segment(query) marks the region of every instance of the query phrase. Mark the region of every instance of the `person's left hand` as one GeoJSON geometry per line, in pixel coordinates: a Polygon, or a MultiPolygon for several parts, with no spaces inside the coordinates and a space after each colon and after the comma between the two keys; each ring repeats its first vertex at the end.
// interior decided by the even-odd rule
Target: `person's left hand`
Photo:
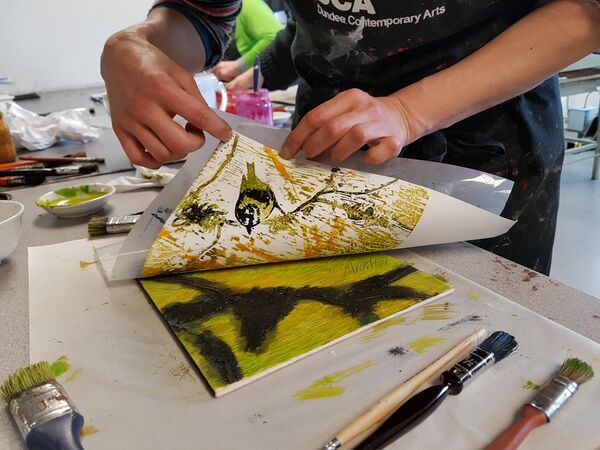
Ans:
{"type": "MultiPolygon", "coordinates": [[[[250,68],[236,77],[230,82],[226,84],[226,88],[234,90],[244,90],[253,88],[254,72],[252,68],[250,68]]],[[[260,75],[259,87],[262,87],[264,80],[265,79],[260,75]]]]}
{"type": "Polygon", "coordinates": [[[237,61],[221,61],[211,70],[214,74],[219,80],[224,82],[228,82],[232,80],[240,74],[240,70],[237,61]]]}
{"type": "Polygon", "coordinates": [[[341,162],[365,145],[371,146],[363,156],[365,162],[377,164],[398,156],[403,147],[412,141],[409,118],[405,108],[400,99],[394,96],[382,97],[374,97],[358,89],[351,89],[341,93],[309,112],[289,135],[282,147],[280,156],[287,159],[293,158],[299,151],[303,151],[307,158],[314,158],[330,149],[331,162],[341,162]]]}

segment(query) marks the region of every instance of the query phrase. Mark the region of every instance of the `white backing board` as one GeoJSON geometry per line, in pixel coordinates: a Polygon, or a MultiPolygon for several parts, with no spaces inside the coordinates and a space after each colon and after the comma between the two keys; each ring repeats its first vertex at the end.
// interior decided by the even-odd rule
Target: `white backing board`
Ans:
{"type": "MultiPolygon", "coordinates": [[[[511,332],[520,342],[516,352],[481,375],[458,396],[449,398],[429,419],[389,448],[481,449],[511,422],[522,404],[531,399],[535,392],[522,388],[528,380],[541,384],[551,377],[567,355],[579,356],[600,371],[600,345],[515,304],[408,251],[389,253],[410,261],[421,270],[444,275],[456,289],[454,293],[433,304],[354,337],[315,354],[224,397],[215,399],[194,371],[135,281],[124,281],[107,285],[96,264],[81,267],[79,263],[94,261],[92,241],[82,240],[29,249],[30,317],[31,361],[50,360],[66,355],[72,368],[59,378],[87,420],[99,431],[84,438],[86,450],[113,448],[142,449],[181,449],[200,448],[223,449],[316,449],[325,444],[337,430],[402,381],[416,373],[478,327],[511,332]],[[322,377],[357,367],[364,368],[334,382],[344,392],[337,396],[303,400],[294,397],[322,377]],[[419,353],[423,337],[444,339],[419,353]],[[392,355],[389,351],[397,346],[409,350],[405,355],[392,355]]],[[[597,421],[600,416],[600,376],[585,384],[550,424],[534,431],[520,448],[596,450],[600,437],[597,421]]]]}

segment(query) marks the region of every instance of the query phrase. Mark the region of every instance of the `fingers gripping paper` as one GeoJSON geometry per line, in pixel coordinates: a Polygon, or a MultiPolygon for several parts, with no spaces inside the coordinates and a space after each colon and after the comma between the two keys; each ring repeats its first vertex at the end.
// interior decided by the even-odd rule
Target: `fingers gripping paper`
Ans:
{"type": "Polygon", "coordinates": [[[329,167],[307,162],[293,162],[280,159],[275,151],[237,134],[230,142],[220,145],[159,233],[149,253],[142,273],[143,277],[175,272],[183,272],[356,253],[398,248],[416,227],[429,200],[429,194],[425,188],[397,179],[334,167],[329,167]]]}

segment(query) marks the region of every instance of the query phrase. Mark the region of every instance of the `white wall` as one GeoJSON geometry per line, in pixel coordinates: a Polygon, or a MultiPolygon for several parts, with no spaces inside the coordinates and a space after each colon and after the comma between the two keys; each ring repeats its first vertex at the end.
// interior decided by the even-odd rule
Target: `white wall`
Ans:
{"type": "Polygon", "coordinates": [[[129,25],[144,20],[153,0],[0,0],[0,75],[10,76],[15,82],[11,85],[0,85],[0,93],[19,93],[89,86],[102,83],[99,71],[99,59],[104,42],[112,33],[129,25]]]}

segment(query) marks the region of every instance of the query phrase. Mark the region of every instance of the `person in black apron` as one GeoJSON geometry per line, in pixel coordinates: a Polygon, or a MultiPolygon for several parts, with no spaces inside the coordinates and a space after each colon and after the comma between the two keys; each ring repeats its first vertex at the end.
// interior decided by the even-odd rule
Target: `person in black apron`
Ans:
{"type": "MultiPolygon", "coordinates": [[[[376,163],[398,156],[427,159],[479,169],[515,180],[515,186],[502,215],[519,222],[503,237],[476,242],[482,247],[546,274],[549,273],[558,204],[559,184],[564,145],[560,98],[556,78],[545,79],[558,69],[600,47],[600,11],[594,9],[600,0],[513,1],[507,0],[402,1],[366,0],[289,0],[295,21],[295,33],[279,33],[272,47],[287,48],[299,78],[295,127],[282,149],[282,157],[292,157],[301,150],[311,157],[327,150],[340,160],[367,144],[366,161],[376,163]],[[287,35],[290,42],[279,42],[287,35]]],[[[219,60],[219,46],[223,47],[224,9],[233,16],[236,0],[160,2],[143,27],[130,29],[109,39],[101,62],[109,96],[118,100],[112,115],[114,129],[130,158],[139,164],[151,165],[180,157],[198,147],[202,129],[223,140],[231,133],[227,125],[206,107],[194,112],[188,99],[178,89],[196,98],[193,89],[176,65],[191,71],[199,69],[192,62],[204,61],[207,67],[219,60]],[[176,50],[169,34],[157,32],[168,23],[182,32],[181,18],[157,10],[176,8],[193,24],[204,45],[203,52],[176,50]],[[191,123],[185,136],[166,123],[143,113],[149,108],[183,116],[191,123]],[[135,101],[122,100],[132,90],[131,79],[139,79],[135,101]],[[134,52],[142,47],[154,57],[142,59],[134,52]],[[163,60],[164,53],[171,55],[172,61],[163,60]]]]}
{"type": "MultiPolygon", "coordinates": [[[[296,32],[291,47],[294,64],[299,77],[295,126],[309,112],[332,98],[335,93],[357,87],[375,97],[387,96],[430,75],[455,64],[481,47],[540,5],[538,1],[452,2],[403,2],[402,20],[385,21],[398,16],[396,2],[360,1],[361,12],[353,12],[354,8],[339,8],[352,2],[319,1],[315,4],[293,1],[296,32]]],[[[549,275],[559,199],[559,182],[564,153],[563,119],[557,77],[554,76],[528,92],[419,139],[402,149],[399,156],[437,161],[480,170],[514,180],[516,184],[501,215],[519,221],[509,232],[496,238],[476,241],[476,245],[545,274],[549,275]]],[[[314,147],[314,141],[307,137],[304,142],[307,149],[314,147]]],[[[277,54],[271,54],[271,60],[277,60],[277,54]]],[[[275,42],[271,49],[276,50],[278,46],[275,42]]]]}

